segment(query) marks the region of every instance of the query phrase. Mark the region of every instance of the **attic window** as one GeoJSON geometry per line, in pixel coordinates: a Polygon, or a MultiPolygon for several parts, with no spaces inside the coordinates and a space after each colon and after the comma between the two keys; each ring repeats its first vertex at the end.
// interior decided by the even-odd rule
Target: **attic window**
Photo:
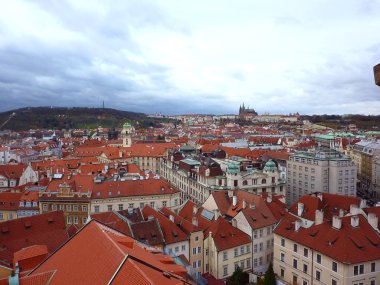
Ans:
{"type": "Polygon", "coordinates": [[[261,214],[264,219],[267,219],[268,217],[262,213],[261,214]]]}
{"type": "Polygon", "coordinates": [[[155,232],[151,232],[151,236],[154,238],[158,236],[157,235],[155,232]]]}
{"type": "Polygon", "coordinates": [[[375,247],[378,247],[379,244],[375,241],[370,238],[371,237],[366,236],[367,239],[371,244],[372,245],[375,247]]]}
{"type": "Polygon", "coordinates": [[[351,240],[358,249],[363,249],[364,246],[357,241],[352,238],[350,238],[351,240]]]}
{"type": "Polygon", "coordinates": [[[319,232],[319,230],[316,231],[309,234],[311,237],[316,237],[319,232]]]}
{"type": "Polygon", "coordinates": [[[220,237],[223,238],[227,237],[226,236],[223,232],[221,234],[220,232],[220,237]]]}
{"type": "Polygon", "coordinates": [[[54,222],[54,218],[53,217],[49,217],[47,221],[49,222],[47,223],[53,223],[54,222]]]}
{"type": "Polygon", "coordinates": [[[178,232],[177,231],[173,229],[172,232],[172,233],[174,237],[178,237],[178,232]]]}
{"type": "Polygon", "coordinates": [[[25,228],[30,228],[31,226],[31,221],[26,221],[24,224],[25,228]]]}
{"type": "Polygon", "coordinates": [[[251,217],[252,221],[255,222],[257,221],[255,217],[251,217]]]}
{"type": "Polygon", "coordinates": [[[338,237],[335,237],[333,240],[329,241],[328,240],[328,245],[331,246],[335,244],[335,243],[338,239],[338,237]]]}
{"type": "Polygon", "coordinates": [[[5,226],[6,227],[2,227],[2,233],[6,233],[9,232],[9,228],[5,226]]]}

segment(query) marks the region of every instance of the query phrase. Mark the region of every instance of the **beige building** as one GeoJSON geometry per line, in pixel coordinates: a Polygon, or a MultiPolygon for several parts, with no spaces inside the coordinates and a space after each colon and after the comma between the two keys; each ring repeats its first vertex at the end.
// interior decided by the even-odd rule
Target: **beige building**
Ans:
{"type": "Polygon", "coordinates": [[[288,204],[291,204],[298,200],[303,195],[304,195],[316,192],[329,192],[327,193],[355,196],[356,194],[356,183],[357,169],[353,162],[347,157],[334,150],[328,149],[319,149],[314,152],[298,153],[290,155],[287,165],[287,188],[286,199],[288,204]]]}
{"type": "Polygon", "coordinates": [[[332,196],[310,197],[292,206],[289,213],[280,223],[276,229],[274,236],[274,271],[281,279],[289,284],[316,285],[375,285],[380,283],[380,250],[379,246],[380,240],[377,215],[373,213],[367,215],[357,206],[360,200],[348,207],[349,203],[354,201],[338,195],[330,195],[332,196]]]}
{"type": "Polygon", "coordinates": [[[139,207],[142,210],[147,204],[153,208],[167,207],[172,210],[176,210],[179,206],[180,198],[180,193],[177,189],[173,187],[167,182],[162,179],[150,178],[152,179],[118,181],[109,181],[99,182],[94,184],[94,189],[91,196],[91,213],[107,212],[115,210],[117,211],[126,209],[139,207]]]}

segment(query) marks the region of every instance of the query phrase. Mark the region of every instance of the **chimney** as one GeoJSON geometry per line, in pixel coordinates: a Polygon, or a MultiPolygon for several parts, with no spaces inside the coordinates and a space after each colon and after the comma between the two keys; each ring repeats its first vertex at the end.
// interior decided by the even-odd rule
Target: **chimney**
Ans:
{"type": "Polygon", "coordinates": [[[219,217],[220,213],[219,209],[215,209],[214,211],[213,209],[214,214],[214,218],[216,221],[219,217]]]}
{"type": "Polygon", "coordinates": [[[359,217],[357,215],[353,215],[352,217],[351,215],[351,226],[354,227],[358,227],[359,225],[359,217]]]}
{"type": "Polygon", "coordinates": [[[369,213],[368,216],[368,223],[376,230],[380,229],[378,227],[378,216],[374,213],[369,213]]]}
{"type": "Polygon", "coordinates": [[[15,266],[16,268],[14,274],[14,275],[9,276],[8,281],[9,283],[7,284],[16,284],[18,285],[19,283],[19,267],[18,262],[16,262],[16,266],[15,266]]]}
{"type": "Polygon", "coordinates": [[[192,224],[197,227],[198,227],[198,221],[197,217],[193,217],[192,220],[192,224]]]}
{"type": "Polygon", "coordinates": [[[169,217],[170,221],[174,223],[174,216],[173,215],[169,215],[169,217]]]}
{"type": "Polygon", "coordinates": [[[336,229],[341,229],[342,225],[342,221],[341,217],[334,215],[332,221],[332,227],[336,229]]]}
{"type": "Polygon", "coordinates": [[[270,193],[268,193],[267,199],[267,203],[271,203],[272,201],[272,194],[270,193]]]}
{"type": "Polygon", "coordinates": [[[304,204],[299,202],[297,208],[297,214],[298,216],[302,216],[304,209],[304,204]]]}
{"type": "Polygon", "coordinates": [[[295,223],[295,231],[299,231],[299,229],[300,229],[302,225],[302,221],[300,220],[296,220],[295,223]]]}
{"type": "Polygon", "coordinates": [[[233,227],[237,227],[237,221],[234,217],[234,219],[232,219],[232,225],[233,227]]]}
{"type": "Polygon", "coordinates": [[[316,210],[315,213],[315,225],[318,225],[323,223],[324,215],[323,211],[319,210],[316,210]]]}
{"type": "Polygon", "coordinates": [[[232,198],[232,202],[233,206],[236,206],[237,202],[237,196],[234,195],[232,198]]]}
{"type": "Polygon", "coordinates": [[[344,210],[343,209],[339,209],[339,217],[343,217],[344,215],[344,210]]]}
{"type": "Polygon", "coordinates": [[[350,213],[351,215],[355,215],[359,214],[359,209],[357,205],[353,204],[351,204],[350,207],[350,213]]]}
{"type": "Polygon", "coordinates": [[[121,152],[119,149],[119,158],[122,158],[123,156],[122,150],[121,152]]]}
{"type": "Polygon", "coordinates": [[[318,193],[317,196],[321,201],[323,201],[323,197],[322,193],[318,193]]]}
{"type": "Polygon", "coordinates": [[[242,202],[242,208],[245,209],[246,208],[246,204],[247,204],[245,199],[243,199],[242,202]]]}
{"type": "Polygon", "coordinates": [[[234,194],[233,190],[228,190],[228,197],[232,197],[234,194]]]}
{"type": "Polygon", "coordinates": [[[198,208],[195,204],[193,207],[193,215],[196,215],[198,211],[198,208]]]}
{"type": "Polygon", "coordinates": [[[255,204],[256,203],[252,202],[250,204],[250,209],[255,209],[255,204]]]}

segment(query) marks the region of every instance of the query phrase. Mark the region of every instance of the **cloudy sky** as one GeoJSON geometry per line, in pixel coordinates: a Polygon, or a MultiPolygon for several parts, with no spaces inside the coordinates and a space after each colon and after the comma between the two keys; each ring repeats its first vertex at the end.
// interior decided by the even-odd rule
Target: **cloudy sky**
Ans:
{"type": "Polygon", "coordinates": [[[106,107],[149,113],[177,114],[186,113],[210,113],[217,114],[236,113],[243,102],[259,112],[280,113],[299,112],[303,114],[345,114],[349,113],[380,114],[380,88],[374,84],[373,66],[380,62],[380,0],[254,0],[199,0],[183,1],[173,0],[151,1],[140,0],[86,1],[49,1],[11,0],[0,8],[0,111],[29,106],[77,106],[100,107],[104,101],[106,107]]]}

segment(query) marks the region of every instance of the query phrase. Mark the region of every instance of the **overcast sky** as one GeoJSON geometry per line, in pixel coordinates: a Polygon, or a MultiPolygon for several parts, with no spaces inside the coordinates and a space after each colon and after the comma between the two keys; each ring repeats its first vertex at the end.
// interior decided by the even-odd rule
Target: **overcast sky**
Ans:
{"type": "Polygon", "coordinates": [[[374,84],[373,66],[380,62],[380,0],[259,0],[214,0],[178,0],[146,1],[142,0],[100,1],[62,1],[28,1],[11,0],[0,8],[0,111],[29,106],[78,106],[101,107],[104,100],[106,107],[139,112],[172,114],[191,113],[225,114],[238,112],[239,105],[243,103],[261,113],[343,114],[351,113],[380,114],[380,88],[374,84]]]}

